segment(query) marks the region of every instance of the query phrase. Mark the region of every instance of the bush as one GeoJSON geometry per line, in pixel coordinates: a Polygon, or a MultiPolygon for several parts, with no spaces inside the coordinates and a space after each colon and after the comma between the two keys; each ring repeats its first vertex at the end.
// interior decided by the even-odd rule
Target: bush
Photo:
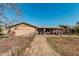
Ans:
{"type": "Polygon", "coordinates": [[[79,28],[76,28],[76,31],[79,35],[79,28]]]}
{"type": "Polygon", "coordinates": [[[2,29],[0,27],[0,32],[2,32],[2,29]]]}
{"type": "Polygon", "coordinates": [[[2,33],[3,29],[0,25],[0,35],[4,34],[2,33]]]}
{"type": "Polygon", "coordinates": [[[75,33],[78,34],[79,34],[79,26],[76,26],[75,29],[75,33]]]}

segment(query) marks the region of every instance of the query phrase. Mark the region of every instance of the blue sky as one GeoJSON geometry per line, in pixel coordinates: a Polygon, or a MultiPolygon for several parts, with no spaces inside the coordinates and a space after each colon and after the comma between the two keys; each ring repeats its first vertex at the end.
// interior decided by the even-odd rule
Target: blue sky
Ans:
{"type": "Polygon", "coordinates": [[[73,4],[69,3],[68,4],[66,3],[61,4],[63,3],[27,3],[23,4],[17,4],[18,6],[22,11],[22,18],[25,20],[23,21],[34,25],[41,26],[56,26],[60,24],[75,25],[76,22],[79,21],[79,4],[75,3],[77,4],[71,3],[73,4]]]}

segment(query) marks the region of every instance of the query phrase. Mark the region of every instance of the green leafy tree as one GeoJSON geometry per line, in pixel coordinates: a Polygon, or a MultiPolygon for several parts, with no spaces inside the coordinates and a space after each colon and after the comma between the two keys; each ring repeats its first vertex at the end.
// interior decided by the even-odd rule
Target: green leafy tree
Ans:
{"type": "Polygon", "coordinates": [[[76,31],[79,35],[79,28],[76,28],[76,31]]]}
{"type": "Polygon", "coordinates": [[[79,20],[76,24],[75,29],[76,33],[79,34],[79,20]]]}

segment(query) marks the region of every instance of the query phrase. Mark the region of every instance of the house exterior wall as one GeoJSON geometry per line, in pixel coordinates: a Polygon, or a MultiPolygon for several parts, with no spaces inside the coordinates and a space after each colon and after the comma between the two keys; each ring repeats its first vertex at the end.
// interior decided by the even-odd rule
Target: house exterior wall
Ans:
{"type": "Polygon", "coordinates": [[[14,30],[15,34],[15,36],[24,35],[30,33],[32,33],[36,31],[36,28],[33,27],[28,25],[22,24],[12,27],[11,28],[11,34],[14,30]]]}

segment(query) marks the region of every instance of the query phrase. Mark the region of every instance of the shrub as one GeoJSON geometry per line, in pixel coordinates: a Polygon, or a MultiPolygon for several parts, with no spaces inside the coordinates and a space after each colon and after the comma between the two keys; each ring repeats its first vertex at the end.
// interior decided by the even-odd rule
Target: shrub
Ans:
{"type": "Polygon", "coordinates": [[[3,30],[2,26],[0,26],[0,35],[1,35],[3,30]]]}
{"type": "Polygon", "coordinates": [[[79,35],[79,28],[76,28],[76,31],[79,35]]]}

